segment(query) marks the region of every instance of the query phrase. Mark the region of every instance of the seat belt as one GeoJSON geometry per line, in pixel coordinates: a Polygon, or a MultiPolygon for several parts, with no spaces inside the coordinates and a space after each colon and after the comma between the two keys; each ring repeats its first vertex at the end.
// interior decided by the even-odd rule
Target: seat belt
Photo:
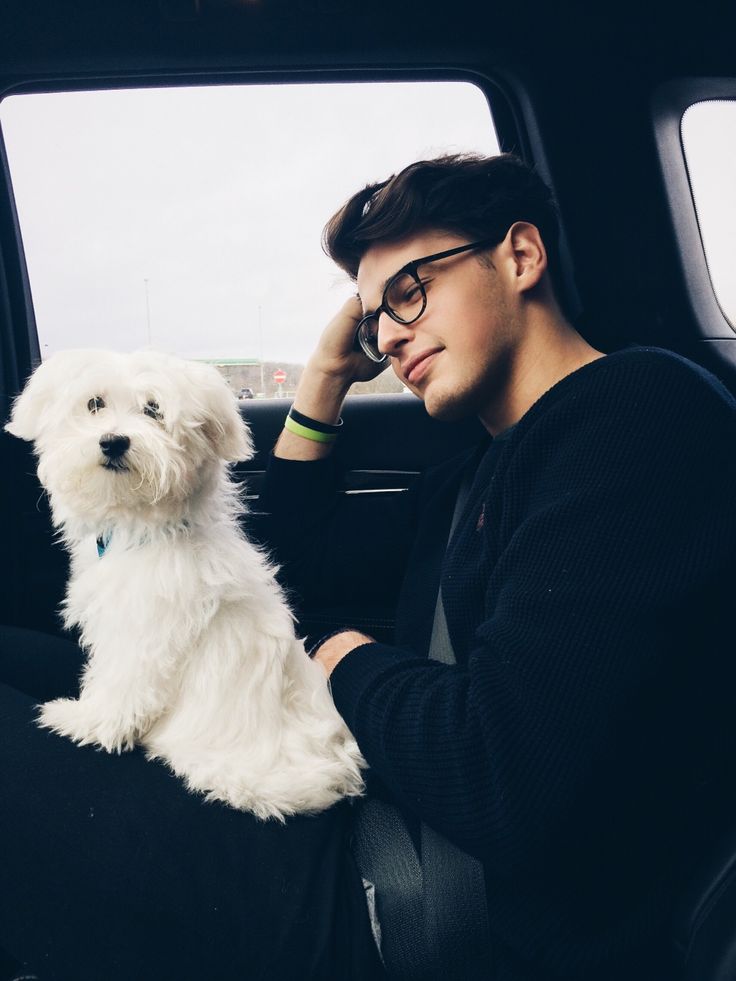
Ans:
{"type": "MultiPolygon", "coordinates": [[[[491,949],[483,868],[480,862],[465,853],[423,822],[420,827],[421,863],[401,812],[392,804],[372,797],[358,802],[353,830],[352,849],[360,873],[374,888],[379,931],[374,923],[374,932],[388,976],[405,981],[487,981],[491,972],[491,949]]],[[[429,659],[452,665],[456,662],[448,632],[440,588],[438,595],[430,644],[429,659]]],[[[458,494],[448,540],[452,537],[470,491],[472,475],[465,475],[458,494]]]]}
{"type": "MultiPolygon", "coordinates": [[[[425,937],[433,966],[433,977],[469,981],[487,981],[491,976],[491,951],[484,872],[480,862],[460,849],[422,821],[421,828],[421,846],[423,878],[423,900],[425,937]]],[[[435,615],[429,658],[449,664],[456,663],[449,636],[440,588],[435,615]]]]}

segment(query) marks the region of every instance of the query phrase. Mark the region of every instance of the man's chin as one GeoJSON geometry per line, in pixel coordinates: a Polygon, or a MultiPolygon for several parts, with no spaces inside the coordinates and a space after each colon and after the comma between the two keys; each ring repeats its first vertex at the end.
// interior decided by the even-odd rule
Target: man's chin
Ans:
{"type": "Polygon", "coordinates": [[[465,419],[474,414],[473,408],[469,405],[467,400],[456,394],[444,396],[427,392],[424,399],[425,409],[431,417],[441,421],[456,422],[465,419]]]}

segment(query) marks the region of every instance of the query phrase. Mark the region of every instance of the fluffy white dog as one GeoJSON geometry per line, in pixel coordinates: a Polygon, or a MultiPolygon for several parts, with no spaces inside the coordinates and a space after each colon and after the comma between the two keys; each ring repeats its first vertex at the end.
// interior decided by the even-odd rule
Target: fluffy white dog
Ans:
{"type": "Polygon", "coordinates": [[[237,487],[229,480],[227,463],[252,457],[250,435],[225,382],[213,367],[147,351],[130,354],[91,350],[58,353],[38,368],[15,404],[7,431],[36,445],[39,478],[50,495],[53,519],[71,553],[72,572],[63,609],[66,626],[78,626],[87,656],[78,700],[60,699],[41,705],[39,724],[76,741],[119,753],[142,743],[151,758],[161,758],[195,790],[266,819],[323,810],[343,796],[357,796],[363,791],[360,751],[331,702],[322,668],[308,660],[269,562],[242,534],[238,520],[243,509],[237,487]]]}

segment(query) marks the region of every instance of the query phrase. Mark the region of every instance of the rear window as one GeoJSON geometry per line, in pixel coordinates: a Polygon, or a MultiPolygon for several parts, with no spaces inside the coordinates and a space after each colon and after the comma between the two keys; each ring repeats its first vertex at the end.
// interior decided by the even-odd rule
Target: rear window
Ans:
{"type": "Polygon", "coordinates": [[[695,103],[684,112],[681,123],[682,142],[696,214],[711,283],[721,310],[732,327],[736,328],[736,234],[736,179],[736,100],[713,100],[695,103]]]}
{"type": "MultiPolygon", "coordinates": [[[[500,152],[488,104],[481,90],[467,81],[215,86],[14,95],[3,100],[0,114],[27,262],[42,357],[64,348],[91,346],[129,350],[149,346],[216,364],[242,399],[290,395],[321,330],[354,286],[321,252],[321,228],[344,200],[365,184],[384,178],[412,161],[448,151],[500,152]]],[[[389,370],[363,391],[402,389],[389,370]]]]}

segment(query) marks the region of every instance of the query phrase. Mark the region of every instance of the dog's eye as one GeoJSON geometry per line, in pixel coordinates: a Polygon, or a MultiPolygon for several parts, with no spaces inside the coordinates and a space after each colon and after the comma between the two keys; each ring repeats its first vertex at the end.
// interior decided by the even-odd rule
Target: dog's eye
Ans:
{"type": "Polygon", "coordinates": [[[161,420],[162,416],[159,405],[156,401],[150,400],[143,406],[143,412],[148,416],[157,420],[161,420]]]}
{"type": "Polygon", "coordinates": [[[97,413],[101,409],[105,407],[105,403],[101,396],[95,396],[88,401],[87,406],[88,410],[92,413],[97,413]]]}

